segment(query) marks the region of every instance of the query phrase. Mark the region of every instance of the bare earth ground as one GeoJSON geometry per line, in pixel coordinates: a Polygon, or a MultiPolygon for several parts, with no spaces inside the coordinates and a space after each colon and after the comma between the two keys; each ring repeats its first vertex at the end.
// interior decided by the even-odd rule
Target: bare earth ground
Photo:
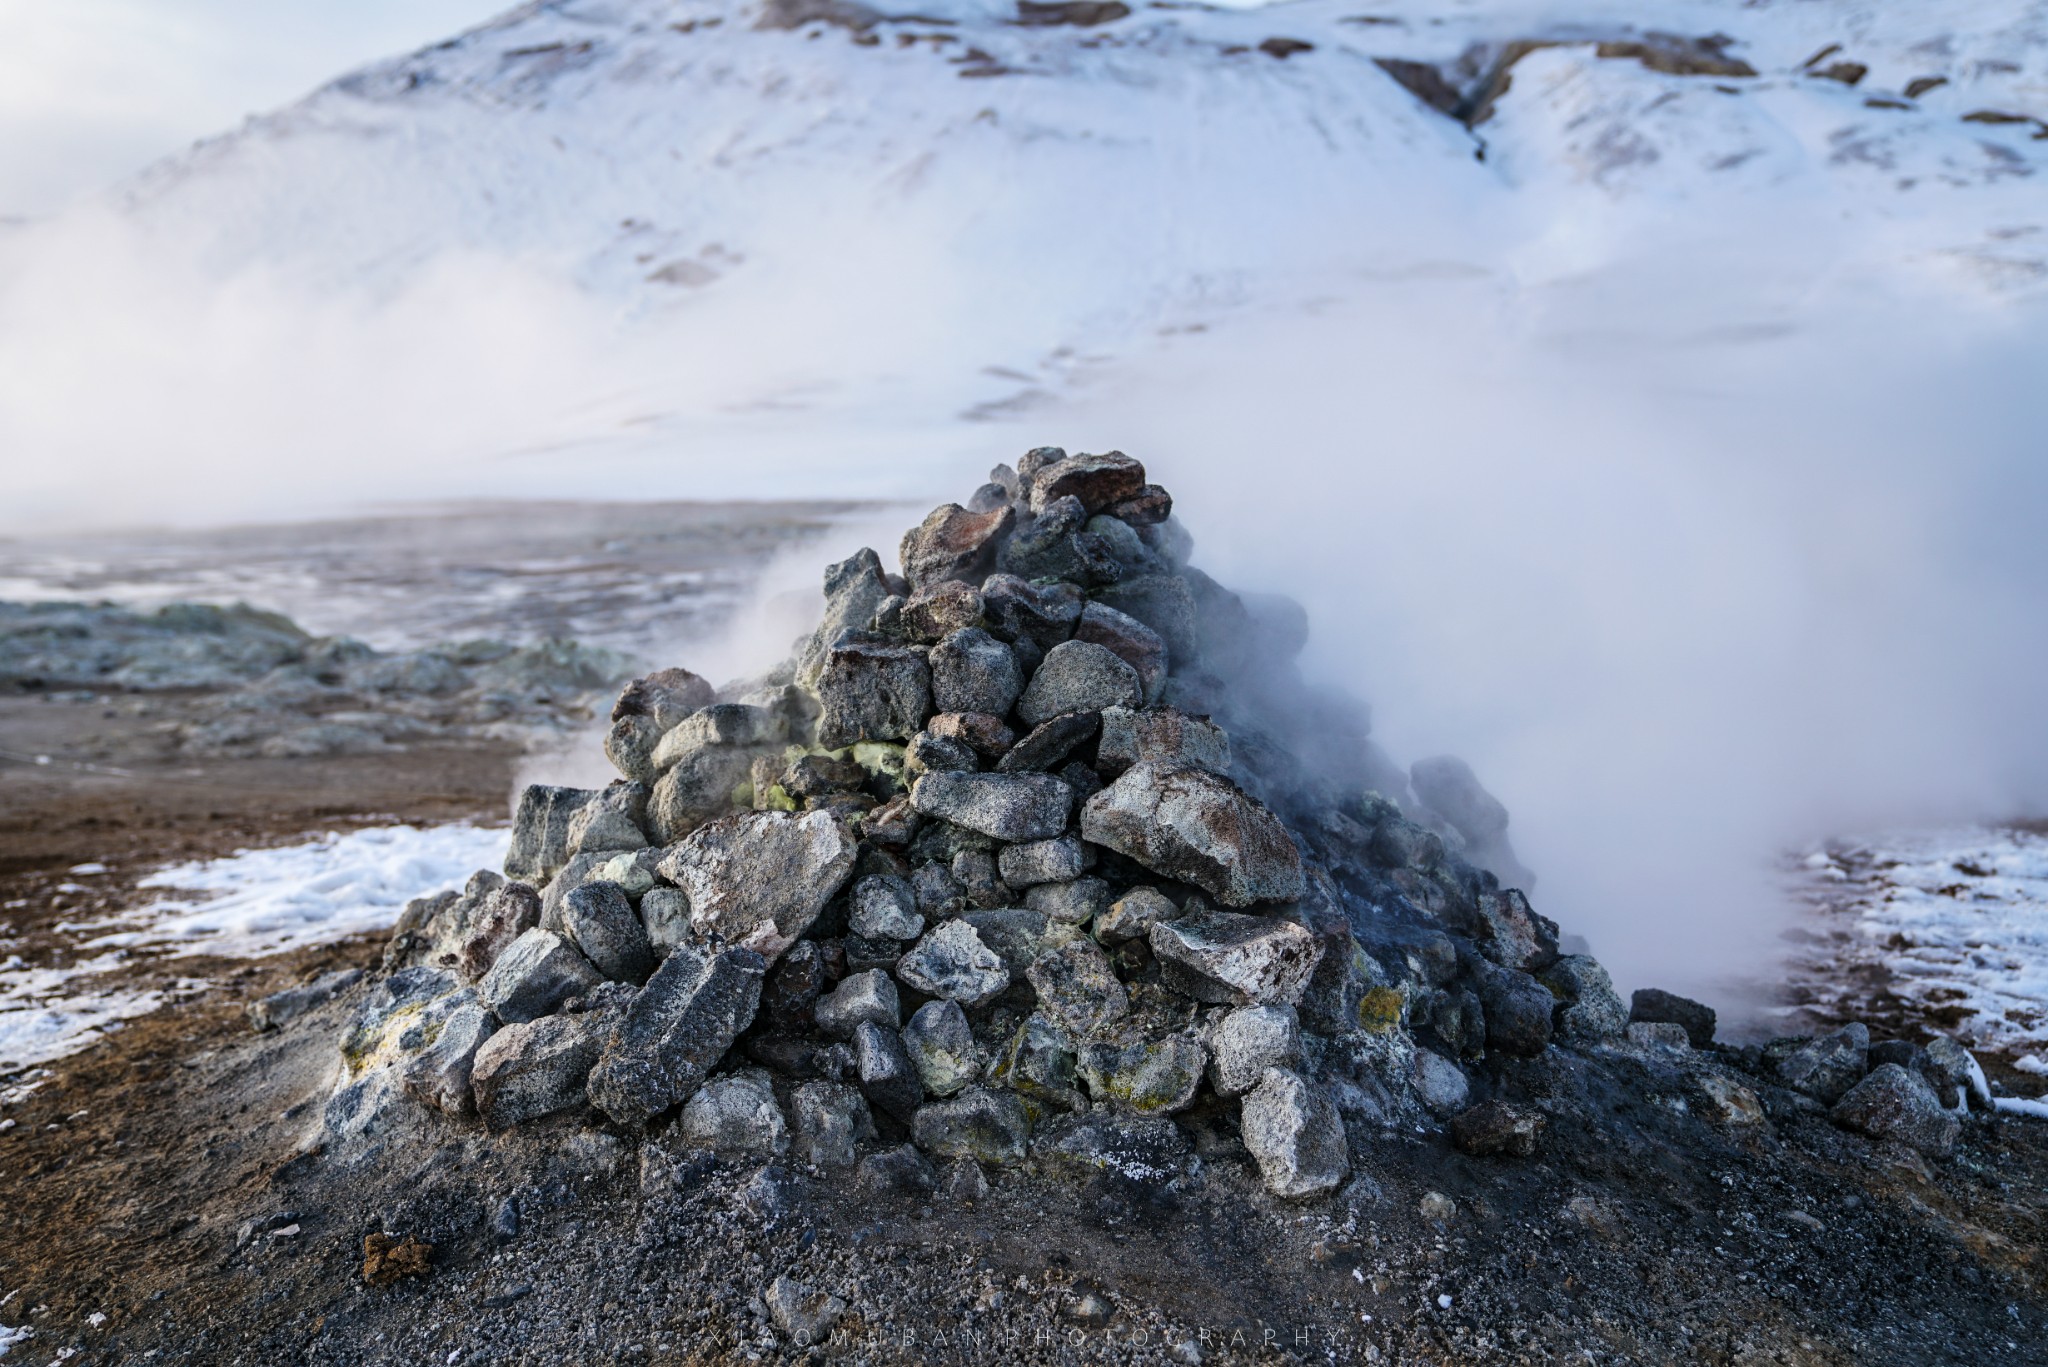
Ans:
{"type": "MultiPolygon", "coordinates": [[[[51,1069],[0,1134],[0,1323],[32,1327],[11,1363],[723,1362],[806,1358],[764,1322],[755,1299],[782,1273],[844,1296],[851,1308],[814,1360],[885,1362],[1238,1361],[2022,1364],[2048,1361],[2048,1123],[1973,1121],[1955,1157],[1937,1164],[1837,1130],[1813,1103],[1752,1078],[1769,1122],[1732,1130],[1705,1121],[1693,1063],[1676,1056],[1550,1053],[1496,1074],[1492,1093],[1544,1109],[1550,1124],[1537,1158],[1466,1158],[1437,1133],[1353,1132],[1356,1181],[1334,1202],[1295,1208],[1266,1197],[1226,1125],[1206,1128],[1202,1175],[1167,1187],[1108,1173],[995,1172],[986,1197],[855,1196],[798,1168],[763,1174],[563,1120],[501,1136],[434,1120],[429,1140],[357,1169],[309,1148],[355,991],[276,1033],[254,1035],[241,1014],[245,1002],[338,965],[375,968],[382,946],[360,941],[252,962],[179,960],[175,974],[212,978],[215,989],[138,1019],[51,1069]],[[364,1283],[362,1238],[375,1230],[431,1242],[430,1275],[376,1288],[364,1283]]],[[[0,698],[0,753],[54,755],[124,773],[0,763],[0,901],[31,901],[12,915],[32,957],[38,927],[92,908],[52,892],[73,863],[112,865],[101,900],[117,902],[149,866],[377,819],[431,820],[502,814],[514,757],[506,748],[418,750],[371,757],[195,762],[165,752],[152,721],[93,704],[0,698]]]]}

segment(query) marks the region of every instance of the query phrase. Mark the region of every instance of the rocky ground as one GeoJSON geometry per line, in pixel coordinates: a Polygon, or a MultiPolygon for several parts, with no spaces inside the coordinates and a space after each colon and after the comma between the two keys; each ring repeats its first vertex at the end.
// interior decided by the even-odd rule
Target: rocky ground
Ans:
{"type": "MultiPolygon", "coordinates": [[[[1347,737],[1358,768],[1308,771],[1217,672],[1218,638],[1179,651],[1134,618],[1082,603],[1147,605],[1116,561],[1192,582],[1266,651],[1300,639],[1284,604],[1245,604],[1182,566],[1186,548],[1118,531],[1162,525],[1165,493],[1147,485],[1080,527],[999,476],[973,514],[1048,562],[1034,587],[961,585],[960,508],[906,539],[907,584],[858,556],[827,573],[829,621],[789,669],[724,701],[678,670],[626,688],[606,748],[627,779],[607,790],[531,789],[505,871],[408,913],[397,933],[247,961],[140,957],[124,969],[167,1002],[70,1058],[1,1078],[0,1344],[20,1362],[1196,1361],[1877,1363],[2038,1362],[2048,1317],[2048,1122],[1985,1111],[1967,1056],[1942,1039],[1874,1041],[1859,1023],[1817,1040],[1731,1048],[1685,1002],[1639,998],[1633,1011],[1502,880],[1519,874],[1498,807],[1451,761],[1398,771],[1278,675],[1255,691],[1347,737]],[[930,691],[995,688],[988,708],[935,712],[930,691]],[[668,1040],[650,1072],[633,1054],[649,1013],[668,1040]],[[1341,794],[1360,782],[1400,791],[1404,808],[1341,794]]],[[[122,905],[151,864],[367,822],[502,814],[518,742],[463,711],[504,688],[444,653],[360,654],[323,679],[324,651],[272,621],[228,622],[200,654],[227,682],[78,679],[38,665],[0,703],[0,886],[11,953],[61,958],[66,924],[122,905]],[[194,743],[243,691],[290,697],[267,734],[338,723],[377,734],[363,746],[194,743]],[[430,733],[378,733],[375,716],[441,707],[430,733]],[[389,670],[439,688],[373,686],[389,670]]],[[[73,660],[112,641],[192,665],[148,620],[100,617],[13,649],[73,660]]]]}

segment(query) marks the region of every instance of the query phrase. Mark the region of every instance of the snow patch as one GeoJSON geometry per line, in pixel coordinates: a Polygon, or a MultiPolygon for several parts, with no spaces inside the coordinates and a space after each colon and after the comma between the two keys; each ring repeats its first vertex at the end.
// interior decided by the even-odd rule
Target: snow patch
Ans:
{"type": "Polygon", "coordinates": [[[475,869],[501,865],[509,839],[507,830],[456,823],[433,827],[373,827],[274,849],[244,850],[226,858],[174,866],[142,880],[139,886],[195,894],[156,901],[136,914],[149,922],[140,929],[103,936],[89,943],[96,947],[178,946],[182,952],[253,956],[282,952],[388,928],[409,900],[460,885],[475,869]]]}

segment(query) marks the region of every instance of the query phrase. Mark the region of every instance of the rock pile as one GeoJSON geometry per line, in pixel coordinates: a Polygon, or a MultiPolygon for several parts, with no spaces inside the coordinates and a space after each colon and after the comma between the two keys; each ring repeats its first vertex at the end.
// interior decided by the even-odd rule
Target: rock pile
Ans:
{"type": "MultiPolygon", "coordinates": [[[[1682,1049],[1712,1039],[1712,1012],[1664,993],[1640,993],[1631,1011],[1594,959],[1570,953],[1525,896],[1503,809],[1459,760],[1425,760],[1404,774],[1372,743],[1362,707],[1307,684],[1294,663],[1307,627],[1291,601],[1233,594],[1189,564],[1190,541],[1136,459],[1039,449],[905,535],[893,573],[868,549],[826,570],[824,622],[768,677],[720,690],[681,668],[638,678],[618,696],[604,748],[622,777],[601,791],[533,786],[521,798],[506,868],[408,909],[344,1050],[349,1075],[326,1114],[337,1139],[370,1145],[401,1096],[502,1129],[561,1112],[593,1113],[626,1133],[660,1125],[683,1143],[849,1170],[864,1189],[978,1190],[987,1169],[1030,1163],[1188,1171],[1203,1153],[1246,1152],[1272,1193],[1308,1199],[1344,1182],[1363,1126],[1435,1114],[1471,1153],[1533,1152],[1542,1119],[1475,1095],[1474,1064],[1488,1056],[1533,1057],[1559,1043],[1682,1049]]],[[[1777,1064],[1865,1129],[1884,1125],[1955,1061],[1902,1058],[1871,1073],[1825,1040],[1777,1064]]],[[[1726,1080],[1713,1095],[1730,1117],[1762,1114],[1748,1089],[1726,1080]]]]}

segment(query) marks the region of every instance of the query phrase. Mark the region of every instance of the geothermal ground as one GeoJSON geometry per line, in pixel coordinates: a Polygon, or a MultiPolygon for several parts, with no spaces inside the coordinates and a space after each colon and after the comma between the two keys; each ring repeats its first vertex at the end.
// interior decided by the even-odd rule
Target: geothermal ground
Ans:
{"type": "MultiPolygon", "coordinates": [[[[427,641],[475,631],[532,651],[532,622],[570,616],[549,595],[588,603],[593,555],[456,578],[439,562],[388,594],[433,624],[344,657],[317,699],[233,674],[91,689],[15,671],[0,702],[1,1037],[16,1054],[0,1083],[0,1198],[13,1213],[0,1264],[0,1349],[20,1362],[1192,1361],[1878,1363],[2034,1363],[2048,1327],[2048,1275],[2040,1263],[2048,1196],[2048,1123],[2015,1114],[1970,1119],[1947,1158],[1847,1132],[1750,1048],[1558,1050],[1500,1064],[1499,1088],[1548,1120],[1535,1156],[1462,1153],[1437,1124],[1377,1126],[1358,1138],[1369,1157],[1328,1201],[1278,1201],[1225,1142],[1187,1179],[1160,1185],[1135,1158],[1077,1172],[987,1171],[987,1189],[864,1192],[798,1164],[747,1162],[558,1116],[495,1134],[471,1126],[400,1162],[342,1169],[308,1145],[335,1081],[338,1039],[380,969],[397,904],[495,858],[510,792],[541,750],[606,708],[616,683],[594,650],[646,643],[588,628],[589,654],[477,655],[424,693],[401,663],[427,641]],[[845,1302],[822,1344],[804,1344],[775,1286],[797,1283],[845,1302]],[[366,1277],[365,1235],[430,1243],[418,1275],[366,1277]],[[308,983],[304,1013],[258,1033],[246,1008],[308,983]],[[1710,1078],[1739,1078],[1762,1114],[1732,1115],[1710,1078]],[[519,614],[494,623],[485,604],[519,583],[519,614]]],[[[1788,972],[1818,1028],[1861,1018],[1881,1037],[1957,1028],[1954,991],[1994,1003],[2010,1026],[1983,1060],[2014,1094],[2039,1091],[2027,1022],[2011,1018],[2018,971],[1961,973],[1985,944],[1913,952],[1911,918],[1948,924],[1999,882],[2031,877],[2028,836],[1992,833],[1962,854],[1844,841],[1802,867],[1828,889],[1788,972]],[[1830,979],[1815,943],[1846,946],[1830,979]]],[[[844,509],[762,510],[689,555],[665,601],[709,632],[779,545],[816,535],[844,509]],[[692,596],[694,582],[722,585],[723,605],[692,596]]],[[[245,568],[231,592],[271,607],[322,600],[318,583],[290,604],[260,568],[245,568]]],[[[134,622],[105,617],[80,624],[87,638],[133,641],[134,622]]],[[[47,585],[35,548],[13,546],[18,577],[47,585]]],[[[127,581],[119,547],[101,546],[106,585],[127,581]]],[[[635,601],[616,620],[644,624],[650,605],[635,601]]]]}

